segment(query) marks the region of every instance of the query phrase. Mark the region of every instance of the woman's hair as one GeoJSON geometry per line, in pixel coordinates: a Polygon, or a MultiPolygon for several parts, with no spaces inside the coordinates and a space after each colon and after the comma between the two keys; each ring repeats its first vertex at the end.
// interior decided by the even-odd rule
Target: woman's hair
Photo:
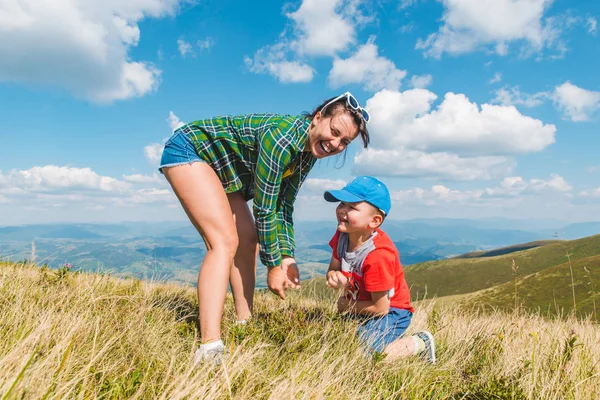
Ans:
{"type": "MultiPolygon", "coordinates": [[[[322,117],[331,117],[341,112],[345,112],[352,117],[354,123],[358,128],[358,132],[363,142],[364,148],[368,147],[370,140],[370,138],[366,123],[359,109],[353,109],[348,103],[347,99],[344,97],[327,106],[327,108],[321,114],[322,117]]],[[[310,114],[306,112],[305,116],[311,120],[315,117],[317,113],[321,111],[325,105],[336,97],[332,97],[315,108],[310,114]]]]}

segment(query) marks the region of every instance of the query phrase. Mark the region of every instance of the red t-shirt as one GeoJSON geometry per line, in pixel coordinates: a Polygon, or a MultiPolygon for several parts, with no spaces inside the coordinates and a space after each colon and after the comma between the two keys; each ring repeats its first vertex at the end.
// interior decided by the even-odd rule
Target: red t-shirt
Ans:
{"type": "Polygon", "coordinates": [[[371,300],[371,292],[390,291],[390,306],[414,312],[413,308],[410,304],[410,293],[405,278],[398,251],[388,235],[380,229],[377,229],[373,236],[355,252],[347,253],[341,258],[337,251],[340,237],[347,241],[347,235],[336,232],[329,244],[333,250],[333,257],[342,262],[342,271],[349,279],[349,284],[346,293],[356,301],[371,300]]]}

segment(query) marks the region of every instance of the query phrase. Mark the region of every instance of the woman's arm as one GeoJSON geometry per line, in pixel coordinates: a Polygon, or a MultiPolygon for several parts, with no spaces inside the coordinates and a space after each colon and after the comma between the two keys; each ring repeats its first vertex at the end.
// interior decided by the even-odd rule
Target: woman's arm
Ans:
{"type": "Polygon", "coordinates": [[[291,144],[292,138],[287,133],[294,128],[292,119],[283,118],[280,123],[271,127],[259,136],[257,160],[255,175],[255,195],[253,203],[253,211],[259,239],[260,258],[263,264],[270,268],[282,265],[282,253],[280,249],[280,235],[277,220],[277,212],[283,173],[291,160],[291,144]]]}

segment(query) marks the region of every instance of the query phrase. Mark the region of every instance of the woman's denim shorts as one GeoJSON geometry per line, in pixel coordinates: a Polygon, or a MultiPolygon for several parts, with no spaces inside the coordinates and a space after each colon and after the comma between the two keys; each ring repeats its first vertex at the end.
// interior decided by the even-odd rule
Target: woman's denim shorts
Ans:
{"type": "Polygon", "coordinates": [[[383,352],[384,348],[395,340],[403,336],[411,321],[413,313],[408,310],[390,307],[388,314],[382,317],[371,318],[362,323],[358,329],[358,335],[360,340],[367,349],[373,352],[383,352]]]}
{"type": "Polygon", "coordinates": [[[173,134],[167,141],[165,144],[159,167],[159,170],[162,174],[162,167],[171,167],[181,165],[191,164],[195,162],[205,162],[199,156],[192,141],[182,130],[178,129],[173,134]]]}

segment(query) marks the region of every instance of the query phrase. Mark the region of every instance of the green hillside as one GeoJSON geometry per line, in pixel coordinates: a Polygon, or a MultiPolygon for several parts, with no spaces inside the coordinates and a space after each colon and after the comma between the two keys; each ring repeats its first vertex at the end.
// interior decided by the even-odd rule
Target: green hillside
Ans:
{"type": "Polygon", "coordinates": [[[512,260],[518,265],[517,277],[528,276],[568,262],[567,252],[573,262],[600,254],[600,234],[590,237],[569,241],[557,241],[533,248],[490,257],[484,254],[479,257],[461,258],[433,261],[409,266],[405,268],[406,279],[411,287],[412,298],[428,298],[471,293],[514,281],[514,274],[512,268],[512,260]]]}
{"type": "Polygon", "coordinates": [[[570,312],[573,308],[573,294],[571,282],[571,266],[573,273],[573,280],[575,292],[575,302],[578,315],[593,315],[596,319],[598,315],[597,309],[600,305],[600,294],[598,284],[600,280],[600,255],[577,259],[570,264],[567,262],[521,278],[517,277],[515,289],[515,282],[510,282],[478,292],[469,297],[468,303],[479,303],[499,309],[505,309],[515,310],[515,305],[527,309],[539,309],[543,312],[548,312],[555,315],[564,312],[570,312]]]}

